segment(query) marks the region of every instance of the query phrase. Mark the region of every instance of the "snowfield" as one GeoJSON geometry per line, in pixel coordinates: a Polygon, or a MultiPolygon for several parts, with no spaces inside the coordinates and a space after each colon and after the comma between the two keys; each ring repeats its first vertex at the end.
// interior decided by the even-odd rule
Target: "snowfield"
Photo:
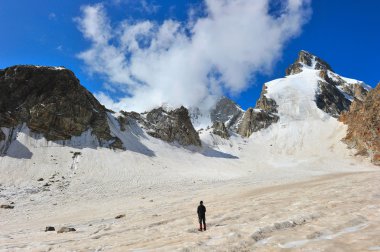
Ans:
{"type": "Polygon", "coordinates": [[[365,159],[357,156],[340,141],[345,135],[347,127],[316,107],[314,98],[317,91],[318,71],[305,68],[303,72],[267,83],[267,97],[276,101],[280,118],[278,122],[246,139],[235,134],[228,141],[212,134],[208,129],[200,132],[203,148],[185,148],[150,137],[136,124],[130,124],[122,133],[113,117],[109,114],[109,122],[112,133],[121,139],[127,151],[93,147],[98,144],[89,131],[69,141],[56,143],[48,142],[41,136],[31,134],[25,125],[20,125],[20,132],[16,133],[6,155],[0,158],[0,204],[14,204],[14,209],[0,209],[0,251],[197,251],[201,250],[218,251],[277,251],[286,249],[316,251],[353,251],[380,250],[380,187],[379,183],[380,173],[365,159]],[[208,231],[197,232],[196,208],[200,200],[204,200],[207,210],[208,231]],[[73,227],[78,231],[69,233],[45,232],[46,226],[63,227],[73,227]],[[123,218],[115,219],[119,214],[126,214],[123,218]]]}

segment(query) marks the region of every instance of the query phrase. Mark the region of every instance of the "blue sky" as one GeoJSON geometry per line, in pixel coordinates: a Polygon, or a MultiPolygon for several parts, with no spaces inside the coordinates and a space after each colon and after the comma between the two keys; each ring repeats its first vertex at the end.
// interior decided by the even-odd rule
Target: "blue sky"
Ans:
{"type": "MultiPolygon", "coordinates": [[[[77,55],[95,48],[97,43],[85,36],[85,32],[80,27],[80,20],[84,20],[84,6],[95,6],[100,2],[113,32],[123,22],[128,22],[131,26],[145,21],[149,21],[159,25],[165,20],[173,20],[185,26],[189,24],[189,10],[193,9],[195,18],[204,17],[205,13],[205,4],[200,1],[177,0],[155,1],[134,1],[130,0],[96,1],[59,1],[37,0],[33,1],[25,0],[2,0],[0,7],[0,18],[2,38],[0,40],[0,68],[18,64],[28,64],[62,66],[71,69],[78,77],[83,85],[94,93],[104,93],[109,98],[118,99],[128,95],[135,95],[136,99],[143,100],[141,95],[133,90],[136,86],[113,82],[120,82],[118,78],[104,73],[100,70],[93,70],[96,66],[77,55]]],[[[249,63],[255,67],[243,87],[235,75],[222,81],[220,91],[231,97],[245,109],[249,106],[253,106],[260,93],[263,83],[276,78],[283,77],[286,67],[294,61],[298,52],[302,49],[309,51],[326,60],[336,72],[346,77],[354,78],[365,81],[368,85],[375,86],[380,80],[379,68],[380,50],[380,23],[378,16],[380,9],[380,1],[374,0],[352,1],[328,0],[314,0],[311,4],[312,15],[308,14],[308,21],[299,25],[300,31],[281,42],[280,54],[270,58],[270,68],[266,62],[253,61],[249,63]],[[225,84],[226,80],[231,80],[234,85],[225,84]]],[[[214,77],[218,82],[224,71],[217,70],[214,77]]],[[[173,90],[175,98],[176,87],[169,85],[168,90],[173,90]]],[[[168,71],[153,73],[159,77],[168,71]]],[[[188,86],[183,90],[178,90],[178,93],[186,93],[188,86]]],[[[279,7],[273,3],[275,13],[279,7]]],[[[181,80],[177,73],[172,73],[181,80]]],[[[227,38],[233,42],[234,37],[227,38]]],[[[87,58],[90,62],[94,58],[87,58]]],[[[239,30],[238,23],[235,28],[239,30]]],[[[151,100],[150,96],[145,99],[151,100]]],[[[209,46],[214,47],[215,43],[209,46]]]]}

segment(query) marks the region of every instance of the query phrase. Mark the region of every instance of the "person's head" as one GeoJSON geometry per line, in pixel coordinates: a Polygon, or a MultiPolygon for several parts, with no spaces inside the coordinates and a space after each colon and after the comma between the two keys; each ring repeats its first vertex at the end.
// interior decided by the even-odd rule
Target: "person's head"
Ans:
{"type": "Polygon", "coordinates": [[[203,205],[203,201],[200,201],[200,205],[203,205]]]}

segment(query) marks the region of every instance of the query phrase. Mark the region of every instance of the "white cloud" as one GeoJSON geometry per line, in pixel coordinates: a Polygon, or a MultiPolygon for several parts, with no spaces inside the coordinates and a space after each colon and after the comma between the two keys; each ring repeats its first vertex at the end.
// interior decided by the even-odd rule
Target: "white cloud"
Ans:
{"type": "Polygon", "coordinates": [[[170,20],[166,20],[159,24],[148,20],[138,21],[125,20],[112,27],[104,6],[100,4],[82,7],[83,15],[77,19],[78,26],[84,37],[91,42],[90,48],[77,56],[84,61],[90,72],[100,74],[115,88],[126,94],[124,98],[114,101],[103,93],[97,95],[101,102],[115,110],[121,109],[143,111],[165,103],[175,106],[209,106],[215,97],[225,92],[237,94],[248,88],[250,78],[260,72],[268,72],[280,56],[286,42],[300,33],[302,27],[310,15],[310,0],[288,0],[287,4],[282,4],[281,16],[268,15],[269,0],[205,0],[206,16],[195,19],[193,14],[187,23],[170,20]]]}

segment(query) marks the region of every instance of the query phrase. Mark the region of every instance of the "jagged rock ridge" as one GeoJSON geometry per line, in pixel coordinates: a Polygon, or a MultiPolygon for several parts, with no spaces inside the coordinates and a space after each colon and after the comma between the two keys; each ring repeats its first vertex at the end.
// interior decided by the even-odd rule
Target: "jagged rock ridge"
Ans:
{"type": "Polygon", "coordinates": [[[347,135],[344,140],[350,148],[355,148],[358,150],[358,154],[371,156],[370,157],[373,163],[380,166],[380,82],[375,89],[370,91],[363,101],[355,100],[352,104],[349,111],[343,114],[340,118],[341,121],[348,125],[347,135]]]}
{"type": "Polygon", "coordinates": [[[184,106],[177,109],[168,111],[161,107],[157,108],[145,113],[141,114],[134,112],[122,112],[122,116],[118,118],[121,126],[128,122],[128,120],[134,120],[141,124],[149,135],[163,140],[167,142],[177,142],[181,145],[187,146],[190,145],[201,146],[201,142],[198,134],[194,128],[191,122],[188,111],[184,106]]]}

